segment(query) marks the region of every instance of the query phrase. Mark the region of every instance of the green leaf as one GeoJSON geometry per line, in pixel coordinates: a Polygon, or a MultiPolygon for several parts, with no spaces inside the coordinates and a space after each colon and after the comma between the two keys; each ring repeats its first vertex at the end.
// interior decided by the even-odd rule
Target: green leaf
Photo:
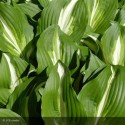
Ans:
{"type": "Polygon", "coordinates": [[[5,107],[8,101],[8,99],[12,92],[12,90],[5,88],[0,88],[0,108],[1,108],[5,107]]]}
{"type": "Polygon", "coordinates": [[[90,53],[90,57],[89,61],[85,62],[87,63],[82,67],[81,72],[85,75],[84,78],[84,82],[92,75],[98,72],[98,70],[99,70],[103,69],[105,65],[104,62],[103,62],[95,55],[91,52],[90,53]]]}
{"type": "Polygon", "coordinates": [[[112,25],[104,34],[101,41],[101,46],[104,57],[106,62],[114,65],[124,65],[125,60],[124,57],[125,47],[124,49],[125,43],[124,45],[125,35],[124,37],[125,32],[124,27],[120,25],[117,23],[113,23],[112,25]]]}
{"type": "Polygon", "coordinates": [[[0,94],[0,104],[2,107],[6,105],[9,97],[14,90],[16,86],[17,86],[21,83],[19,82],[25,79],[23,79],[19,80],[21,76],[26,69],[28,65],[26,62],[21,59],[19,59],[16,57],[10,56],[4,53],[1,53],[0,66],[0,91],[1,89],[0,94]],[[12,62],[13,59],[13,64],[12,62]]]}
{"type": "Polygon", "coordinates": [[[19,80],[20,77],[21,79],[21,76],[25,71],[28,66],[28,63],[23,60],[20,58],[15,57],[11,55],[10,56],[4,53],[3,52],[1,59],[1,64],[0,68],[1,68],[0,72],[1,76],[0,74],[0,80],[2,83],[1,82],[1,87],[2,87],[14,90],[16,86],[20,83],[19,80]],[[4,74],[3,72],[4,69],[4,74]]]}
{"type": "Polygon", "coordinates": [[[25,79],[25,76],[28,76],[28,74],[30,71],[29,72],[30,67],[31,67],[33,66],[29,64],[24,60],[18,57],[14,56],[10,56],[11,60],[11,64],[12,62],[14,69],[15,67],[16,74],[20,83],[23,81],[25,81],[26,77],[25,79]]]}
{"type": "Polygon", "coordinates": [[[27,15],[31,18],[32,18],[41,11],[39,7],[37,7],[39,6],[30,2],[25,2],[27,3],[18,4],[14,4],[14,7],[21,10],[21,11],[27,15]]]}
{"type": "Polygon", "coordinates": [[[81,43],[85,46],[86,46],[96,54],[97,54],[97,53],[99,50],[99,46],[96,40],[95,42],[92,38],[88,37],[89,38],[85,38],[81,40],[81,43]]]}
{"type": "Polygon", "coordinates": [[[58,58],[59,60],[60,56],[60,43],[58,33],[58,27],[56,26],[52,26],[54,27],[51,27],[44,31],[41,35],[37,43],[37,53],[38,69],[38,73],[39,73],[47,67],[49,68],[49,72],[53,64],[55,64],[58,58]],[[57,49],[59,51],[54,51],[54,46],[56,50],[57,49]],[[54,45],[55,44],[57,45],[54,45]],[[56,52],[58,53],[55,53],[56,52]]]}
{"type": "Polygon", "coordinates": [[[39,22],[38,33],[40,33],[48,27],[53,24],[58,24],[61,30],[72,38],[73,38],[74,41],[76,41],[80,40],[84,33],[86,27],[87,21],[86,7],[85,6],[84,1],[80,0],[66,0],[62,1],[64,0],[57,1],[59,0],[54,0],[43,10],[40,20],[39,18],[39,22]]]}
{"type": "Polygon", "coordinates": [[[7,103],[7,108],[10,109],[15,110],[15,112],[16,112],[22,116],[24,117],[28,117],[29,116],[28,109],[29,108],[25,108],[25,106],[27,102],[27,99],[28,101],[29,97],[24,96],[24,98],[19,100],[19,99],[22,93],[23,95],[23,92],[26,92],[26,89],[29,85],[33,79],[34,78],[31,78],[27,80],[23,83],[17,86],[16,88],[9,98],[8,105],[7,103]],[[18,105],[14,104],[17,103],[18,103],[18,105]],[[16,109],[14,108],[16,105],[16,109]]]}
{"type": "Polygon", "coordinates": [[[11,109],[19,114],[23,117],[25,117],[25,118],[29,123],[29,125],[31,121],[29,121],[29,117],[40,117],[40,115],[37,111],[37,97],[35,91],[37,92],[41,86],[42,87],[45,83],[43,82],[45,82],[47,78],[46,77],[45,73],[43,71],[42,73],[35,77],[27,78],[25,81],[18,85],[9,98],[7,106],[8,109],[11,109]]]}
{"type": "MultiPolygon", "coordinates": [[[[46,83],[46,85],[42,95],[42,117],[61,117],[60,105],[63,105],[61,104],[60,103],[60,97],[59,93],[60,89],[59,91],[60,87],[59,89],[60,83],[60,79],[57,68],[58,65],[56,65],[52,70],[50,73],[49,78],[46,83]]],[[[62,110],[65,112],[65,108],[62,110]]],[[[63,114],[65,117],[65,113],[63,114]]]]}
{"type": "Polygon", "coordinates": [[[32,40],[33,36],[33,29],[29,24],[26,17],[22,12],[15,8],[9,5],[4,4],[0,3],[0,50],[4,51],[5,52],[9,52],[14,55],[18,56],[22,55],[23,57],[23,53],[22,52],[26,45],[32,40]]]}
{"type": "Polygon", "coordinates": [[[121,25],[125,26],[125,5],[123,5],[121,10],[120,11],[119,18],[118,16],[118,21],[121,25]]]}
{"type": "Polygon", "coordinates": [[[0,122],[1,125],[26,125],[26,123],[23,118],[16,113],[8,109],[0,109],[0,116],[2,120],[0,122]]]}
{"type": "MultiPolygon", "coordinates": [[[[11,84],[11,77],[12,79],[11,71],[13,70],[10,71],[10,66],[9,68],[10,60],[6,60],[8,59],[5,57],[9,57],[5,54],[0,53],[1,54],[0,65],[0,80],[1,84],[0,82],[0,88],[5,88],[10,89],[12,87],[11,84]]],[[[14,83],[17,79],[16,80],[14,76],[13,79],[14,83]]],[[[11,68],[11,70],[12,69],[14,68],[11,68]]]]}
{"type": "Polygon", "coordinates": [[[52,26],[51,26],[44,31],[41,35],[37,43],[37,53],[38,69],[38,73],[39,73],[47,67],[48,67],[48,69],[49,73],[53,65],[57,63],[58,60],[60,60],[68,66],[69,66],[70,63],[73,55],[77,48],[75,43],[73,43],[72,39],[68,38],[70,37],[61,32],[60,31],[59,27],[55,25],[54,25],[52,26]]]}
{"type": "Polygon", "coordinates": [[[89,25],[93,28],[94,31],[98,33],[102,33],[109,27],[112,20],[114,20],[116,11],[118,6],[118,1],[116,0],[85,0],[86,5],[88,10],[89,25]]]}
{"type": "Polygon", "coordinates": [[[44,7],[48,6],[49,4],[52,0],[38,0],[40,4],[44,7]]]}
{"type": "Polygon", "coordinates": [[[38,21],[37,34],[41,34],[45,29],[53,24],[58,24],[59,15],[62,7],[64,5],[65,1],[65,0],[64,1],[60,0],[61,1],[55,0],[53,0],[48,6],[43,9],[40,19],[38,21]]]}
{"type": "MultiPolygon", "coordinates": [[[[83,87],[78,96],[78,98],[82,104],[85,109],[88,118],[89,117],[94,117],[93,123],[90,124],[98,124],[100,125],[111,124],[115,121],[112,119],[113,120],[108,120],[108,117],[125,117],[125,105],[124,107],[125,95],[124,89],[125,83],[124,76],[125,68],[121,66],[107,66],[97,77],[89,82],[84,86],[83,87]],[[100,123],[101,118],[99,117],[105,117],[104,121],[101,123],[100,123]]],[[[115,123],[113,124],[117,125],[119,123],[117,121],[117,124],[115,123]]],[[[121,123],[120,125],[122,125],[121,123]]]]}
{"type": "MultiPolygon", "coordinates": [[[[50,122],[48,121],[47,121],[46,117],[69,117],[67,118],[69,119],[62,121],[61,125],[63,123],[68,124],[69,120],[73,120],[69,122],[73,124],[74,125],[80,123],[80,119],[78,118],[74,118],[75,117],[80,117],[85,116],[83,108],[79,101],[78,102],[77,96],[74,90],[73,91],[72,82],[74,81],[72,81],[70,73],[66,66],[59,61],[54,67],[51,72],[48,79],[44,90],[41,91],[43,91],[42,98],[42,117],[45,118],[46,123],[49,124],[50,122]],[[72,118],[70,117],[74,117],[72,118]]],[[[54,124],[54,121],[58,123],[58,118],[57,120],[53,118],[53,123],[50,124],[54,124]]],[[[60,123],[62,119],[60,118],[59,121],[60,123]]]]}
{"type": "Polygon", "coordinates": [[[84,33],[86,27],[87,21],[87,16],[86,12],[87,14],[85,3],[84,5],[84,1],[80,0],[72,0],[62,8],[60,14],[58,22],[58,26],[59,25],[61,30],[65,33],[70,36],[74,39],[74,41],[80,40],[84,33]]]}

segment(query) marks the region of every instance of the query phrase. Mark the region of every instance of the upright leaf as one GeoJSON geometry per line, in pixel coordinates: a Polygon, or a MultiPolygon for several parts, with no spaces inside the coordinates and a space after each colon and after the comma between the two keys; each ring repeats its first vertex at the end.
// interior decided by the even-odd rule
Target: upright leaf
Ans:
{"type": "Polygon", "coordinates": [[[44,29],[45,29],[51,25],[53,24],[57,24],[59,25],[61,30],[68,35],[72,37],[74,41],[76,41],[80,40],[84,33],[86,27],[87,21],[87,13],[85,5],[83,0],[63,0],[57,1],[59,0],[53,0],[43,11],[40,19],[39,22],[40,29],[37,30],[41,33],[44,29]]]}
{"type": "Polygon", "coordinates": [[[116,0],[85,0],[86,5],[87,5],[89,20],[89,24],[93,29],[94,31],[98,33],[102,33],[109,27],[112,20],[114,20],[115,14],[117,9],[118,3],[118,1],[116,0]]]}
{"type": "Polygon", "coordinates": [[[58,24],[63,32],[67,34],[73,38],[75,42],[76,39],[76,41],[80,39],[81,39],[81,38],[83,35],[86,27],[87,21],[87,14],[86,7],[83,0],[72,0],[62,8],[60,14],[58,22],[58,24]]]}
{"type": "Polygon", "coordinates": [[[117,23],[113,23],[112,25],[104,34],[101,41],[101,46],[104,57],[107,63],[109,63],[115,65],[124,65],[125,59],[125,41],[124,43],[125,39],[125,31],[124,27],[120,25],[117,23]]]}
{"type": "Polygon", "coordinates": [[[12,64],[12,58],[14,58],[12,55],[10,59],[10,56],[4,53],[1,53],[0,66],[0,106],[2,107],[6,105],[8,101],[8,99],[11,94],[15,89],[15,87],[19,85],[21,83],[19,82],[25,79],[19,80],[21,77],[21,76],[27,67],[29,65],[24,61],[22,59],[18,60],[18,59],[17,57],[16,61],[21,61],[17,64],[14,64],[14,60],[15,61],[14,59],[12,64]]]}
{"type": "Polygon", "coordinates": [[[50,27],[45,30],[41,35],[38,41],[37,46],[38,47],[37,50],[37,56],[38,66],[38,70],[39,74],[43,69],[45,69],[47,66],[49,71],[50,71],[53,65],[57,63],[58,60],[60,60],[66,64],[68,67],[70,63],[74,52],[75,52],[77,48],[76,49],[76,45],[77,44],[73,43],[72,39],[68,38],[70,37],[61,32],[58,26],[56,25],[54,25],[50,27]]]}
{"type": "Polygon", "coordinates": [[[32,40],[33,36],[33,29],[29,24],[27,20],[25,15],[22,12],[15,8],[10,5],[5,4],[1,3],[0,4],[0,50],[4,51],[5,52],[9,52],[14,55],[19,56],[22,54],[23,56],[22,52],[26,45],[32,40]]]}
{"type": "Polygon", "coordinates": [[[58,62],[52,70],[47,81],[45,88],[42,95],[42,116],[46,118],[44,118],[47,125],[51,124],[50,123],[46,117],[52,117],[51,125],[52,124],[54,125],[55,122],[62,124],[66,124],[67,125],[70,123],[71,123],[74,125],[79,124],[83,124],[81,123],[80,122],[80,118],[77,117],[80,117],[85,116],[83,108],[79,101],[78,102],[77,96],[75,92],[72,87],[72,81],[69,70],[60,62],[58,62]],[[63,120],[61,118],[57,119],[54,119],[54,117],[68,117],[67,119],[63,120]],[[76,117],[78,118],[75,118],[76,117]]]}
{"type": "MultiPolygon", "coordinates": [[[[115,125],[119,124],[118,120],[115,124],[113,119],[108,120],[108,117],[125,117],[125,107],[123,103],[124,103],[125,99],[125,94],[124,90],[125,82],[124,77],[125,73],[125,68],[121,66],[107,66],[97,77],[89,82],[84,86],[83,87],[78,96],[78,98],[83,105],[83,106],[85,109],[87,116],[88,117],[92,117],[94,118],[93,121],[87,121],[89,122],[93,122],[90,124],[94,124],[97,125],[97,124],[101,125],[110,124],[114,123],[115,125]],[[101,117],[105,117],[106,118],[102,120],[104,121],[101,121],[101,117]]],[[[120,125],[122,125],[121,122],[120,125]]]]}

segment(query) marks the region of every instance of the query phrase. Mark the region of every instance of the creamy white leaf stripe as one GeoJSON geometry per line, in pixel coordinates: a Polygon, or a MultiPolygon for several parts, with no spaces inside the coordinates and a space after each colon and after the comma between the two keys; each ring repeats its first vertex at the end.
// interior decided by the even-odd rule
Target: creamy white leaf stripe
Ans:
{"type": "Polygon", "coordinates": [[[55,65],[60,58],[61,60],[61,52],[60,47],[61,45],[58,33],[58,29],[56,29],[53,36],[54,36],[52,40],[53,42],[53,51],[48,51],[48,52],[53,63],[55,65]]]}
{"type": "Polygon", "coordinates": [[[8,65],[10,70],[11,78],[11,85],[10,87],[13,91],[15,88],[18,84],[18,78],[14,67],[11,63],[9,56],[7,54],[3,53],[3,54],[5,57],[8,63],[8,65]]]}
{"type": "Polygon", "coordinates": [[[72,18],[71,15],[76,4],[78,0],[71,0],[71,2],[64,8],[62,8],[61,12],[59,17],[58,24],[63,32],[67,33],[69,30],[71,24],[73,20],[73,16],[72,18]]]}
{"type": "Polygon", "coordinates": [[[95,14],[99,5],[99,1],[97,0],[95,0],[94,3],[94,5],[92,11],[90,22],[90,26],[94,27],[91,25],[93,24],[94,25],[92,22],[95,14]],[[97,3],[97,1],[98,1],[98,2],[97,3]]]}
{"type": "Polygon", "coordinates": [[[64,74],[64,69],[62,65],[60,64],[62,63],[58,63],[58,73],[60,77],[61,80],[64,74]]]}
{"type": "Polygon", "coordinates": [[[121,55],[120,57],[121,51],[121,47],[120,36],[119,36],[116,43],[115,48],[113,55],[113,64],[115,65],[119,64],[119,62],[121,55]]]}
{"type": "Polygon", "coordinates": [[[19,53],[20,55],[21,51],[14,36],[10,29],[7,25],[4,19],[3,20],[1,16],[0,19],[0,20],[4,28],[6,33],[7,33],[7,37],[5,33],[3,33],[4,38],[13,46],[14,46],[18,53],[19,53]],[[8,37],[9,35],[10,39],[8,37]]]}
{"type": "Polygon", "coordinates": [[[53,63],[56,64],[57,62],[57,60],[61,59],[61,55],[59,54],[61,54],[60,50],[60,46],[61,44],[59,38],[58,30],[57,28],[54,34],[55,38],[54,36],[53,42],[54,40],[53,45],[54,50],[53,53],[53,58],[54,56],[53,63]]]}
{"type": "Polygon", "coordinates": [[[97,113],[96,117],[97,117],[94,125],[97,125],[98,123],[99,117],[103,116],[102,115],[102,113],[106,103],[108,95],[109,95],[109,93],[113,80],[115,76],[115,72],[112,66],[111,67],[111,71],[112,73],[108,81],[106,89],[104,94],[99,104],[97,109],[97,113]]]}

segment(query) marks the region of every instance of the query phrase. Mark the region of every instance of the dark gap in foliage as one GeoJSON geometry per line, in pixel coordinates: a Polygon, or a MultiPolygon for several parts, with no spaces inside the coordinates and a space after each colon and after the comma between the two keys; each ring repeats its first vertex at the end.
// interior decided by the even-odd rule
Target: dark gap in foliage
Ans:
{"type": "Polygon", "coordinates": [[[77,52],[75,51],[73,55],[72,59],[69,65],[69,70],[75,69],[77,65],[77,52]]]}
{"type": "Polygon", "coordinates": [[[1,103],[0,104],[0,108],[6,108],[6,105],[5,105],[1,103]]]}
{"type": "MultiPolygon", "coordinates": [[[[31,96],[32,98],[33,95],[31,94],[33,94],[37,86],[39,86],[41,83],[41,87],[43,83],[44,86],[44,83],[47,79],[48,78],[46,72],[46,70],[45,70],[42,72],[36,77],[32,80],[25,90],[26,91],[23,91],[19,97],[15,102],[13,105],[12,110],[17,113],[20,114],[22,117],[22,114],[21,114],[22,110],[20,107],[21,107],[22,101],[24,104],[24,97],[29,97],[28,103],[28,105],[29,103],[28,108],[32,100],[31,96]],[[20,113],[20,108],[21,110],[21,111],[20,113]]],[[[32,106],[31,105],[31,109],[28,110],[30,113],[30,110],[32,110],[32,106]]],[[[37,103],[37,101],[34,102],[37,103]]],[[[29,114],[31,115],[33,113],[29,114]]],[[[34,115],[35,117],[35,114],[34,115]]]]}
{"type": "Polygon", "coordinates": [[[42,118],[40,117],[29,117],[29,122],[30,120],[29,125],[45,125],[45,124],[42,118]]]}
{"type": "Polygon", "coordinates": [[[105,62],[104,56],[101,48],[99,48],[99,50],[97,54],[97,56],[101,61],[105,62]]]}
{"type": "Polygon", "coordinates": [[[101,41],[103,35],[101,33],[98,37],[98,40],[101,41]]]}
{"type": "Polygon", "coordinates": [[[38,20],[41,16],[41,12],[37,13],[33,18],[34,20],[38,21],[38,20]]]}
{"type": "Polygon", "coordinates": [[[18,4],[25,3],[25,0],[20,0],[16,3],[18,4]]]}
{"type": "MultiPolygon", "coordinates": [[[[37,13],[32,19],[27,15],[26,14],[29,24],[33,26],[34,37],[35,35],[36,37],[38,23],[38,19],[40,18],[41,14],[41,12],[37,13]]],[[[36,38],[36,40],[37,40],[37,39],[36,38]]]]}
{"type": "Polygon", "coordinates": [[[37,4],[35,5],[39,5],[38,6],[42,11],[43,8],[39,2],[38,0],[32,0],[32,3],[37,4]]]}
{"type": "Polygon", "coordinates": [[[31,99],[30,97],[31,101],[28,102],[30,102],[29,105],[29,110],[30,114],[32,114],[32,116],[29,117],[29,124],[31,125],[40,124],[38,125],[43,125],[44,123],[44,122],[41,116],[41,99],[38,103],[37,100],[36,99],[36,95],[35,92],[31,95],[35,97],[35,98],[33,98],[34,99],[35,99],[36,100],[33,100],[32,99],[32,97],[31,99]],[[31,110],[32,108],[32,110],[37,111],[33,113],[31,110]],[[34,103],[35,102],[37,102],[36,104],[35,106],[34,103]],[[32,106],[30,103],[32,102],[32,106]],[[33,109],[33,108],[34,108],[35,109],[33,109]],[[32,112],[30,112],[30,111],[31,111],[32,112]],[[37,113],[37,114],[36,115],[36,113],[37,113]],[[34,114],[34,117],[33,115],[34,114]]]}
{"type": "Polygon", "coordinates": [[[31,72],[28,76],[28,78],[30,78],[38,75],[37,74],[34,70],[34,72],[31,72]]]}
{"type": "Polygon", "coordinates": [[[36,22],[37,20],[36,21],[30,18],[30,16],[26,15],[27,17],[27,19],[30,25],[34,26],[33,27],[34,36],[35,36],[37,31],[37,27],[38,23],[36,22]]]}
{"type": "Polygon", "coordinates": [[[85,68],[86,70],[88,68],[90,60],[90,50],[89,53],[86,59],[85,68]]]}
{"type": "Polygon", "coordinates": [[[78,94],[82,88],[83,84],[82,85],[83,81],[83,77],[84,78],[83,74],[80,73],[80,71],[82,67],[85,62],[84,61],[80,61],[80,65],[77,70],[72,76],[73,79],[74,77],[74,81],[72,85],[76,93],[78,94]]]}
{"type": "Polygon", "coordinates": [[[36,68],[38,65],[36,57],[36,52],[37,50],[36,43],[39,38],[39,36],[35,36],[37,37],[34,37],[32,41],[28,43],[24,49],[21,54],[21,57],[25,59],[26,61],[30,63],[36,68]]]}
{"type": "Polygon", "coordinates": [[[1,61],[2,55],[2,51],[0,51],[0,63],[1,61]]]}
{"type": "Polygon", "coordinates": [[[21,75],[20,77],[22,78],[26,76],[27,76],[28,73],[30,68],[30,65],[28,65],[25,70],[21,75]]]}

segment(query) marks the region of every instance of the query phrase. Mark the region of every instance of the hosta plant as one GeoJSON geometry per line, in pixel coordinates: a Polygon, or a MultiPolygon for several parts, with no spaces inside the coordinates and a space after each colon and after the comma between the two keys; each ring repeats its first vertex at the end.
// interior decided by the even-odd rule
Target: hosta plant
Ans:
{"type": "Polygon", "coordinates": [[[125,125],[125,0],[0,0],[0,120],[1,118],[0,124],[10,124],[33,125],[37,124],[42,125],[48,125],[125,125]]]}

